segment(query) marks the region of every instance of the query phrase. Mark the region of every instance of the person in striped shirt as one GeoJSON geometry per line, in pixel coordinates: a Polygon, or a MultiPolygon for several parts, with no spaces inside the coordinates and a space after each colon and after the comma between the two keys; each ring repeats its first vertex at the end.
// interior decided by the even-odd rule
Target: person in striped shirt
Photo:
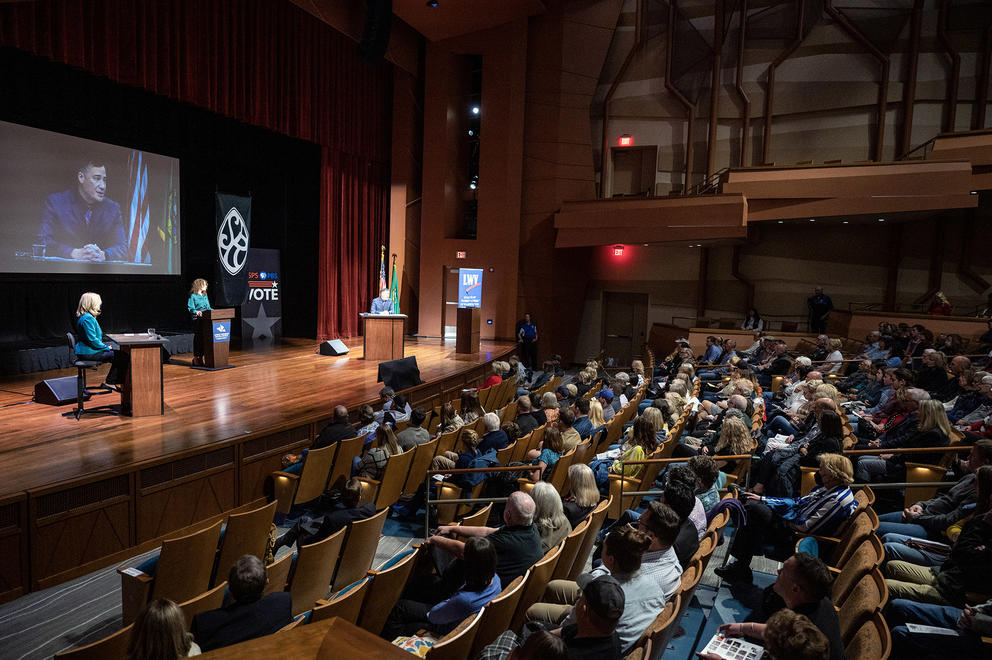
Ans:
{"type": "Polygon", "coordinates": [[[796,532],[826,536],[836,536],[856,510],[857,504],[849,485],[853,482],[853,468],[849,459],[840,454],[824,454],[819,457],[819,477],[821,485],[802,498],[780,498],[764,497],[749,492],[741,496],[748,522],[738,531],[730,549],[730,554],[737,558],[737,562],[715,570],[719,576],[729,581],[752,581],[750,562],[754,554],[759,554],[766,545],[792,544],[796,532]]]}

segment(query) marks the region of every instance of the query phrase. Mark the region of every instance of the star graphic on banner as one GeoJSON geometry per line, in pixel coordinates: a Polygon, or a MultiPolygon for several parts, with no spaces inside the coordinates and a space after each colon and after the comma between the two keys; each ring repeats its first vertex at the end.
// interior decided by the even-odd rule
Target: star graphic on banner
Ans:
{"type": "Polygon", "coordinates": [[[268,317],[265,312],[264,305],[260,304],[257,317],[252,318],[242,317],[243,322],[248,324],[253,328],[251,339],[264,339],[273,337],[272,326],[280,320],[281,316],[268,317]]]}

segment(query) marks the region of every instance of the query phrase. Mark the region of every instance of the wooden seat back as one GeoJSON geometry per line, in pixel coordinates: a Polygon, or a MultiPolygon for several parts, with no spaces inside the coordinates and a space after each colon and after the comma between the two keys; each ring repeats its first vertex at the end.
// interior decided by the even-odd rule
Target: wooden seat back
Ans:
{"type": "Polygon", "coordinates": [[[350,477],[354,459],[361,455],[365,440],[365,437],[356,437],[339,441],[336,445],[336,452],[327,482],[327,487],[341,489],[350,477]]]}
{"type": "Polygon", "coordinates": [[[426,473],[436,452],[438,441],[436,438],[426,443],[420,444],[412,449],[414,453],[412,457],[408,474],[402,488],[402,494],[408,494],[414,493],[425,483],[426,473]]]}
{"type": "Polygon", "coordinates": [[[424,658],[431,660],[463,660],[467,658],[485,611],[485,607],[480,612],[465,619],[461,624],[431,647],[424,658]]]}
{"type": "Polygon", "coordinates": [[[391,560],[382,569],[368,572],[373,578],[358,619],[358,625],[376,635],[381,633],[389,614],[398,601],[421,553],[418,545],[410,552],[398,559],[391,560]]]}
{"type": "Polygon", "coordinates": [[[281,558],[275,560],[266,567],[268,581],[264,590],[263,595],[279,591],[285,591],[289,581],[289,577],[293,564],[293,553],[288,553],[281,558]]]}
{"type": "Polygon", "coordinates": [[[347,534],[341,552],[341,558],[337,572],[334,578],[335,589],[339,589],[358,580],[365,575],[370,568],[378,545],[385,520],[389,513],[389,509],[385,509],[366,519],[352,522],[347,530],[347,534]]]}
{"type": "Polygon", "coordinates": [[[249,554],[264,560],[265,553],[276,509],[277,502],[273,501],[252,511],[229,516],[223,535],[222,543],[212,584],[216,584],[227,579],[228,572],[241,556],[249,554]]]}
{"type": "Polygon", "coordinates": [[[554,571],[559,558],[562,545],[560,544],[553,548],[540,560],[530,568],[529,576],[509,629],[517,630],[521,628],[525,621],[524,616],[527,609],[541,598],[554,571]]]}
{"type": "Polygon", "coordinates": [[[612,502],[612,497],[601,501],[587,517],[589,521],[589,525],[575,558],[567,574],[567,579],[574,581],[583,570],[592,550],[593,546],[602,526],[612,502]]]}
{"type": "Polygon", "coordinates": [[[192,624],[192,620],[197,614],[208,611],[221,608],[223,603],[228,584],[226,580],[200,595],[182,603],[178,603],[178,607],[182,610],[186,623],[186,629],[189,630],[192,624]]]}
{"type": "Polygon", "coordinates": [[[487,604],[468,658],[477,658],[485,646],[493,642],[503,631],[507,630],[522,597],[527,575],[516,577],[498,596],[487,604]]]}
{"type": "Polygon", "coordinates": [[[878,518],[872,509],[867,508],[856,513],[848,523],[843,532],[830,557],[830,565],[838,568],[843,566],[861,543],[874,533],[878,526],[878,518]]]}
{"type": "Polygon", "coordinates": [[[339,617],[353,624],[356,623],[368,591],[372,578],[367,576],[358,582],[347,587],[328,601],[321,600],[313,610],[309,623],[314,623],[335,617],[339,617]]]}
{"type": "Polygon", "coordinates": [[[118,631],[102,639],[87,645],[58,652],[53,656],[57,660],[107,660],[127,657],[127,652],[131,639],[132,625],[128,624],[118,631]]]}
{"type": "Polygon", "coordinates": [[[564,488],[567,478],[568,468],[572,465],[575,455],[576,447],[562,455],[556,463],[553,470],[549,481],[558,493],[564,493],[564,488]]]}
{"type": "Polygon", "coordinates": [[[876,612],[884,605],[888,598],[888,592],[884,577],[878,568],[874,568],[862,577],[854,586],[843,602],[838,608],[838,617],[841,634],[845,644],[849,643],[855,636],[859,628],[876,612]]]}
{"type": "MultiPolygon", "coordinates": [[[[644,649],[644,653],[641,657],[647,660],[651,658],[650,652],[651,648],[657,648],[661,639],[671,626],[677,626],[677,619],[681,604],[681,594],[679,590],[669,598],[661,612],[644,631],[636,644],[634,649],[644,649]]],[[[629,660],[629,654],[626,659],[629,660]]]]}
{"type": "Polygon", "coordinates": [[[511,461],[517,445],[520,441],[518,440],[497,451],[496,455],[497,461],[500,466],[507,466],[511,461]]]}
{"type": "Polygon", "coordinates": [[[293,616],[309,611],[314,607],[317,601],[326,599],[334,572],[335,565],[339,558],[347,530],[342,529],[321,541],[299,547],[290,582],[290,590],[293,606],[293,616]]]}
{"type": "Polygon", "coordinates": [[[590,519],[586,518],[580,522],[572,532],[567,535],[562,544],[562,549],[554,572],[551,579],[568,579],[568,574],[582,545],[584,539],[590,525],[590,519]]]}
{"type": "Polygon", "coordinates": [[[834,568],[835,579],[831,588],[831,600],[835,603],[842,603],[860,579],[872,570],[880,565],[884,558],[884,550],[878,537],[873,534],[863,541],[839,571],[834,568]]]}
{"type": "MultiPolygon", "coordinates": [[[[522,462],[530,446],[534,431],[531,432],[519,438],[514,445],[514,451],[511,456],[510,462],[522,462]]],[[[504,466],[510,463],[500,463],[504,466]]]]}
{"type": "Polygon", "coordinates": [[[375,495],[372,499],[377,510],[390,507],[398,501],[410,471],[410,467],[415,454],[412,449],[398,454],[389,456],[379,480],[362,479],[376,484],[375,495]]]}
{"type": "Polygon", "coordinates": [[[443,433],[438,437],[438,441],[435,450],[435,456],[442,455],[446,452],[453,451],[462,427],[459,428],[443,433]]]}
{"type": "Polygon", "coordinates": [[[890,632],[880,612],[876,611],[854,634],[853,638],[847,644],[845,651],[845,658],[855,658],[867,660],[883,660],[889,657],[892,650],[892,641],[890,632]]]}
{"type": "MultiPolygon", "coordinates": [[[[938,482],[943,480],[947,472],[947,468],[943,466],[911,462],[905,462],[906,474],[905,482],[910,483],[938,482]]],[[[929,500],[935,496],[938,489],[938,486],[906,486],[905,491],[905,507],[907,508],[918,502],[929,500]]]]}
{"type": "Polygon", "coordinates": [[[338,447],[334,445],[319,449],[311,449],[307,454],[293,500],[294,504],[298,504],[314,500],[324,492],[338,447]]]}

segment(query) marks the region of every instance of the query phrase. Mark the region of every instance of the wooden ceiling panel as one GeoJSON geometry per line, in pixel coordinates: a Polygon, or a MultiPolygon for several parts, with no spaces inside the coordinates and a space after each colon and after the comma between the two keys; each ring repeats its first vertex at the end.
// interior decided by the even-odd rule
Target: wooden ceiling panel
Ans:
{"type": "Polygon", "coordinates": [[[495,27],[525,17],[545,12],[546,8],[543,0],[438,0],[437,7],[430,7],[425,0],[393,0],[393,13],[431,41],[438,41],[495,27]]]}

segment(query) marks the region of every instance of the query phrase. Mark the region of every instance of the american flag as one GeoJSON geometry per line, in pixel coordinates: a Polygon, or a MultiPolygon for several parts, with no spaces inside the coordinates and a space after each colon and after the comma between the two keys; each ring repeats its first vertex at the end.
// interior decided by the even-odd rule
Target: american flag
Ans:
{"type": "Polygon", "coordinates": [[[388,287],[386,279],[385,261],[385,246],[381,246],[380,272],[379,273],[379,283],[378,288],[376,294],[377,294],[388,287]]]}
{"type": "Polygon", "coordinates": [[[147,198],[148,176],[147,165],[140,150],[132,153],[129,165],[129,178],[131,194],[131,200],[128,224],[128,243],[129,247],[128,260],[134,262],[142,262],[144,257],[148,255],[147,249],[145,245],[150,223],[149,207],[147,198]]]}

